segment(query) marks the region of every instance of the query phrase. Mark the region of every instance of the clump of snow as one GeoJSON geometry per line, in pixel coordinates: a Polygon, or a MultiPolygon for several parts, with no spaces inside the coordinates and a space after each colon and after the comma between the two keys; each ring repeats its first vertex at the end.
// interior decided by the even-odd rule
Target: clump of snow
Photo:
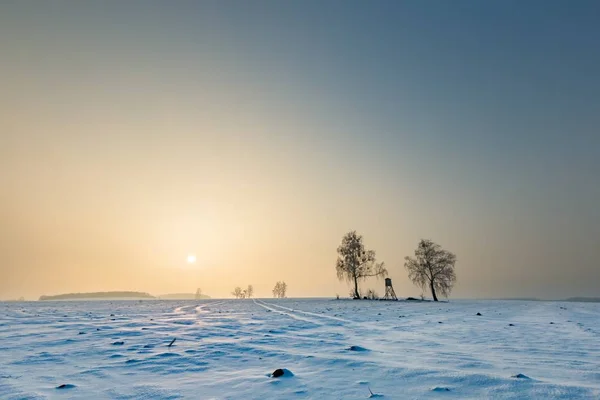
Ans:
{"type": "Polygon", "coordinates": [[[531,378],[521,373],[518,374],[514,375],[513,374],[512,378],[523,379],[527,379],[527,380],[531,379],[531,378]]]}

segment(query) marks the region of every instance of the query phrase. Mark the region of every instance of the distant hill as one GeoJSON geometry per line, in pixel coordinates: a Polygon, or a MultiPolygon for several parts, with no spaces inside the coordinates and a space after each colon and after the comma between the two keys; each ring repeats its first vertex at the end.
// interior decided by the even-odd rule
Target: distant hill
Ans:
{"type": "Polygon", "coordinates": [[[600,298],[596,297],[572,297],[564,299],[550,299],[528,298],[503,298],[481,299],[484,300],[504,300],[525,301],[551,301],[574,302],[592,302],[596,303],[596,302],[600,303],[600,298]]]}
{"type": "Polygon", "coordinates": [[[123,291],[111,291],[107,292],[74,293],[63,294],[52,296],[42,296],[38,299],[41,301],[64,300],[87,300],[110,299],[155,299],[155,297],[143,292],[123,291]]]}
{"type": "Polygon", "coordinates": [[[594,297],[572,297],[570,298],[565,299],[562,301],[571,302],[600,302],[600,298],[594,297]]]}
{"type": "Polygon", "coordinates": [[[538,298],[530,297],[516,297],[512,298],[495,298],[494,300],[513,301],[545,301],[543,300],[538,298]]]}
{"type": "MultiPolygon", "coordinates": [[[[168,294],[162,295],[157,296],[158,299],[165,300],[192,300],[196,299],[196,294],[192,293],[176,293],[172,294],[168,294]]],[[[212,297],[202,294],[201,293],[200,298],[201,299],[209,299],[212,297]]]]}

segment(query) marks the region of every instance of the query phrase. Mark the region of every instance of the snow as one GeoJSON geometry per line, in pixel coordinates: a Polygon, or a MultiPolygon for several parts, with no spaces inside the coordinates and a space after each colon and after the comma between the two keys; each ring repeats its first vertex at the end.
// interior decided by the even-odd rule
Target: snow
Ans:
{"type": "Polygon", "coordinates": [[[0,399],[82,398],[109,399],[365,399],[371,396],[392,399],[451,399],[600,398],[600,304],[512,301],[393,302],[309,299],[258,300],[130,301],[0,303],[0,399]],[[279,368],[288,372],[276,379],[270,375],[279,368]]]}

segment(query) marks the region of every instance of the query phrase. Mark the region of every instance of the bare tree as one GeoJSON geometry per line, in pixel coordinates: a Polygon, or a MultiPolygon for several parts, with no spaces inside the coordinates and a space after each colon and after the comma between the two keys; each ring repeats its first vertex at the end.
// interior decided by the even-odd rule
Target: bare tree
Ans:
{"type": "Polygon", "coordinates": [[[247,286],[246,292],[247,298],[251,298],[253,295],[253,287],[252,285],[248,285],[248,288],[247,286]]]}
{"type": "Polygon", "coordinates": [[[379,263],[376,262],[375,250],[365,250],[362,236],[355,231],[351,231],[344,236],[341,245],[337,248],[338,256],[336,265],[337,275],[339,280],[345,280],[349,282],[353,282],[354,286],[352,297],[356,299],[360,299],[360,295],[358,282],[369,277],[383,277],[387,276],[387,271],[383,262],[379,263]]]}
{"type": "Polygon", "coordinates": [[[273,293],[273,297],[278,298],[284,298],[286,297],[287,285],[284,281],[278,281],[275,285],[275,286],[272,292],[273,293]]]}
{"type": "Polygon", "coordinates": [[[201,299],[202,297],[202,290],[199,288],[198,288],[195,295],[195,299],[201,299]]]}
{"type": "Polygon", "coordinates": [[[241,298],[242,298],[243,294],[242,289],[240,287],[236,287],[232,293],[233,296],[238,299],[241,298]]]}
{"type": "Polygon", "coordinates": [[[415,258],[405,257],[405,267],[409,273],[409,278],[418,286],[424,290],[429,286],[433,297],[434,301],[438,301],[436,291],[445,297],[448,297],[456,280],[454,269],[456,261],[456,256],[430,240],[422,239],[419,243],[415,253],[415,258]]]}

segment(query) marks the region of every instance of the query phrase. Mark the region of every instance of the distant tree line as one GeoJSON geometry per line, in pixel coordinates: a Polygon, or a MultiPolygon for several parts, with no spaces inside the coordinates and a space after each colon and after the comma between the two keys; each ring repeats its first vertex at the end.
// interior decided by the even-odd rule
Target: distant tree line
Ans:
{"type": "Polygon", "coordinates": [[[253,295],[253,290],[254,290],[252,285],[248,285],[246,289],[242,290],[239,286],[237,287],[233,290],[232,294],[235,298],[240,299],[251,298],[253,295]]]}
{"type": "MultiPolygon", "coordinates": [[[[241,299],[252,298],[254,293],[253,285],[249,285],[245,290],[240,287],[235,287],[231,293],[233,297],[237,299],[241,299]]],[[[274,289],[272,291],[273,297],[278,298],[285,298],[287,290],[287,284],[283,281],[278,281],[275,285],[274,289]]]]}
{"type": "MultiPolygon", "coordinates": [[[[448,297],[456,281],[456,275],[454,269],[456,261],[456,256],[432,241],[427,239],[421,239],[418,245],[413,258],[406,256],[404,266],[408,273],[409,279],[423,290],[430,289],[434,301],[438,301],[438,294],[448,297]]],[[[385,277],[389,274],[383,262],[377,262],[375,251],[366,249],[363,242],[363,237],[355,231],[350,231],[342,238],[342,242],[337,250],[338,256],[336,264],[336,270],[339,281],[345,280],[352,285],[350,295],[355,299],[360,299],[359,282],[370,277],[381,278],[385,277]]],[[[366,298],[377,299],[377,294],[370,289],[366,298]]]]}
{"type": "Polygon", "coordinates": [[[107,292],[101,292],[79,293],[73,293],[63,294],[52,296],[46,296],[44,295],[39,298],[40,301],[63,300],[88,299],[106,299],[111,298],[116,299],[120,298],[125,299],[125,298],[142,299],[154,299],[155,297],[149,294],[144,292],[124,291],[111,291],[107,292]]]}
{"type": "Polygon", "coordinates": [[[286,296],[287,288],[287,284],[283,281],[278,281],[275,285],[273,291],[272,289],[273,297],[276,298],[285,298],[286,296]]]}

